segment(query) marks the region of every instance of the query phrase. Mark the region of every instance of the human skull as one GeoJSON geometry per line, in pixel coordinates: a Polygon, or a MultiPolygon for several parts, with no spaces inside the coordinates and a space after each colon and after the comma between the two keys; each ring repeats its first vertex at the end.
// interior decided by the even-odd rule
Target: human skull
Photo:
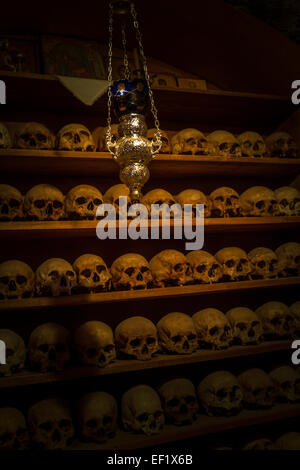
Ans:
{"type": "MultiPolygon", "coordinates": [[[[97,148],[100,152],[106,152],[108,151],[106,143],[106,137],[107,127],[100,129],[98,141],[97,148]]],[[[120,137],[118,128],[119,124],[112,124],[111,127],[111,142],[116,143],[120,137]]]]}
{"type": "Polygon", "coordinates": [[[160,386],[158,390],[162,403],[166,419],[171,423],[177,425],[181,425],[190,424],[196,420],[198,410],[199,410],[195,388],[192,382],[185,378],[178,378],[167,381],[160,386]]]}
{"type": "Polygon", "coordinates": [[[115,360],[116,354],[113,331],[108,325],[100,321],[88,321],[80,326],[76,331],[74,337],[74,343],[77,355],[81,363],[95,366],[104,367],[115,360]]]}
{"type": "Polygon", "coordinates": [[[212,192],[209,197],[211,204],[211,217],[238,217],[240,214],[240,198],[238,193],[234,189],[227,187],[220,187],[212,192]]]}
{"type": "Polygon", "coordinates": [[[278,401],[283,402],[294,402],[299,401],[300,397],[300,378],[296,371],[292,367],[288,366],[282,366],[272,370],[269,375],[276,389],[276,396],[278,401]]]}
{"type": "Polygon", "coordinates": [[[11,148],[12,144],[11,138],[9,132],[7,128],[4,124],[0,122],[0,149],[2,149],[11,148]]]}
{"type": "MultiPolygon", "coordinates": [[[[165,131],[160,130],[161,134],[161,138],[162,144],[161,148],[159,152],[161,154],[167,154],[171,153],[171,148],[168,136],[165,131]]],[[[153,129],[148,129],[147,134],[147,139],[151,141],[156,141],[156,137],[157,129],[155,128],[151,128],[153,129]]]]}
{"type": "Polygon", "coordinates": [[[298,158],[298,149],[295,141],[288,133],[284,132],[275,132],[266,138],[266,142],[267,154],[268,157],[287,158],[298,158]]]}
{"type": "Polygon", "coordinates": [[[294,432],[290,432],[283,435],[276,440],[275,445],[275,449],[278,450],[286,450],[299,451],[300,449],[300,433],[294,432]]]}
{"type": "Polygon", "coordinates": [[[31,188],[26,194],[24,200],[24,213],[26,217],[31,220],[37,220],[41,221],[46,220],[59,220],[64,218],[65,214],[65,199],[63,194],[57,187],[47,184],[40,184],[31,188]]]}
{"type": "Polygon", "coordinates": [[[270,378],[267,373],[260,369],[256,368],[252,368],[241,373],[238,377],[239,384],[241,388],[243,395],[243,401],[247,408],[257,409],[258,408],[268,408],[273,406],[275,399],[275,388],[270,378]]]}
{"type": "Polygon", "coordinates": [[[122,419],[125,430],[129,430],[145,434],[147,436],[160,433],[164,425],[164,416],[159,396],[155,390],[149,386],[145,385],[138,385],[131,388],[123,394],[121,403],[122,413],[122,419]]]}
{"type": "Polygon", "coordinates": [[[86,441],[92,441],[101,443],[113,437],[117,430],[117,421],[118,415],[117,402],[113,396],[105,392],[94,392],[84,395],[79,401],[77,407],[77,418],[80,437],[86,441]]]}
{"type": "Polygon", "coordinates": [[[67,125],[60,129],[57,135],[56,140],[56,145],[57,149],[62,150],[87,151],[85,152],[94,151],[95,145],[93,138],[88,128],[81,124],[73,123],[67,125]]]}
{"type": "Polygon", "coordinates": [[[150,287],[152,282],[152,276],[149,264],[143,256],[135,253],[127,253],[117,258],[113,263],[111,267],[112,282],[113,286],[116,290],[135,290],[146,289],[150,287]]]}
{"type": "Polygon", "coordinates": [[[207,139],[202,132],[196,129],[192,128],[188,128],[182,130],[172,137],[171,141],[172,149],[172,154],[203,155],[209,155],[209,145],[207,139]]]}
{"type": "Polygon", "coordinates": [[[73,264],[73,268],[77,275],[78,283],[78,292],[83,293],[97,293],[105,291],[109,291],[111,288],[111,275],[104,260],[101,257],[94,254],[84,254],[79,257],[75,260],[73,264]]]}
{"type": "Polygon", "coordinates": [[[0,340],[4,342],[5,348],[6,364],[0,364],[0,376],[10,376],[15,373],[20,372],[24,367],[26,356],[26,350],[24,342],[22,338],[17,334],[13,331],[6,329],[0,329],[0,340]]]}
{"type": "Polygon", "coordinates": [[[213,154],[217,156],[228,157],[242,157],[242,151],[240,146],[237,140],[234,135],[229,132],[222,130],[218,130],[211,133],[206,137],[211,146],[213,150],[213,154]]]}
{"type": "Polygon", "coordinates": [[[72,294],[77,284],[76,274],[71,264],[65,260],[60,258],[50,258],[41,264],[36,271],[36,292],[38,296],[53,296],[53,297],[72,294]]]}
{"type": "Polygon", "coordinates": [[[198,343],[200,348],[217,350],[224,349],[230,346],[232,339],[232,328],[227,318],[220,310],[213,308],[206,308],[195,313],[192,317],[198,337],[198,343]]]}
{"type": "Polygon", "coordinates": [[[253,267],[251,277],[253,279],[258,279],[277,278],[278,272],[278,258],[275,252],[269,248],[263,247],[257,247],[249,252],[248,256],[252,266],[253,267]]]}
{"type": "Polygon", "coordinates": [[[294,318],[290,312],[288,306],[281,302],[271,301],[266,303],[259,307],[256,311],[261,320],[264,332],[265,337],[269,339],[274,339],[291,336],[294,332],[295,328],[294,318]]]}
{"type": "Polygon", "coordinates": [[[250,262],[246,253],[243,249],[236,247],[227,247],[218,251],[215,256],[217,260],[220,264],[222,268],[223,272],[223,281],[234,281],[247,280],[251,274],[252,268],[250,262]]]}
{"type": "Polygon", "coordinates": [[[300,216],[300,191],[290,186],[284,186],[286,187],[281,187],[275,190],[274,193],[278,202],[278,215],[283,216],[300,216]]]}
{"type": "Polygon", "coordinates": [[[246,444],[243,448],[243,450],[250,451],[267,451],[274,450],[273,442],[270,439],[266,438],[262,438],[250,442],[246,444]]]}
{"type": "Polygon", "coordinates": [[[296,302],[292,304],[289,308],[290,312],[292,315],[294,319],[295,327],[295,333],[294,333],[296,338],[300,337],[300,301],[296,301],[296,302]]]}
{"type": "Polygon", "coordinates": [[[0,264],[0,300],[15,299],[27,298],[33,296],[34,288],[34,273],[29,265],[21,261],[17,260],[10,260],[4,262],[0,264]]]}
{"type": "Polygon", "coordinates": [[[211,213],[211,202],[209,198],[202,192],[198,190],[194,189],[186,189],[178,194],[176,198],[177,201],[180,205],[182,209],[186,212],[187,208],[183,209],[185,204],[192,204],[192,209],[193,217],[196,217],[197,213],[198,213],[196,205],[201,203],[204,207],[204,217],[210,217],[211,213]]]}
{"type": "Polygon", "coordinates": [[[4,221],[21,220],[23,217],[23,197],[19,190],[12,186],[4,184],[0,184],[0,221],[4,221]]]}
{"type": "Polygon", "coordinates": [[[236,307],[231,309],[227,312],[226,316],[232,328],[232,332],[233,338],[234,343],[240,345],[247,345],[258,344],[263,338],[263,330],[261,321],[259,317],[251,309],[244,307],[236,307]]]}
{"type": "Polygon", "coordinates": [[[9,450],[9,451],[16,450],[22,450],[26,449],[29,443],[29,438],[26,424],[24,416],[18,409],[10,407],[4,407],[0,409],[0,451],[9,450]]]}
{"type": "Polygon", "coordinates": [[[205,377],[199,384],[197,388],[199,400],[202,406],[209,416],[230,416],[236,414],[241,410],[242,400],[242,393],[236,377],[228,371],[221,371],[214,372],[205,377]]]}
{"type": "Polygon", "coordinates": [[[99,205],[103,204],[103,197],[100,191],[96,187],[89,185],[82,184],[74,187],[67,193],[65,201],[65,208],[67,217],[73,220],[96,220],[96,212],[99,205]]]}
{"type": "MultiPolygon", "coordinates": [[[[105,203],[112,204],[114,207],[117,215],[119,216],[119,202],[120,204],[119,198],[122,197],[126,197],[127,199],[127,210],[128,210],[131,204],[131,199],[129,194],[130,192],[128,187],[124,184],[118,184],[109,188],[104,195],[104,199],[105,203]]],[[[128,219],[129,218],[131,217],[127,215],[128,219]]]]}
{"type": "Polygon", "coordinates": [[[53,134],[47,127],[40,123],[34,122],[27,122],[29,123],[22,124],[16,132],[15,137],[15,146],[18,148],[36,150],[34,149],[43,150],[49,150],[54,149],[54,145],[55,139],[53,134]]]}
{"type": "Polygon", "coordinates": [[[162,251],[157,254],[151,259],[149,263],[153,278],[153,282],[155,287],[163,287],[184,285],[188,281],[189,271],[189,266],[186,258],[180,251],[167,249],[162,251]]]}
{"type": "Polygon", "coordinates": [[[64,449],[72,444],[74,436],[74,429],[70,407],[66,401],[60,398],[50,398],[38,402],[31,407],[28,412],[28,425],[33,443],[41,450],[53,450],[64,449]]]}
{"type": "Polygon", "coordinates": [[[164,316],[157,324],[157,329],[160,343],[164,351],[172,353],[183,354],[192,354],[198,347],[197,335],[194,323],[191,317],[183,313],[177,312],[173,312],[164,316]]]}
{"type": "Polygon", "coordinates": [[[30,336],[28,348],[29,352],[29,357],[31,368],[38,370],[39,372],[56,371],[60,371],[67,365],[71,358],[70,349],[70,332],[60,324],[52,323],[44,323],[33,330],[30,336]]]}
{"type": "Polygon", "coordinates": [[[279,264],[279,275],[283,277],[294,276],[299,276],[300,272],[300,244],[295,242],[288,242],[278,247],[275,251],[278,258],[279,264]]]}
{"type": "Polygon", "coordinates": [[[255,217],[259,216],[264,217],[268,217],[278,215],[278,205],[276,196],[274,192],[270,189],[266,187],[262,186],[254,186],[244,191],[240,196],[241,214],[248,217],[253,216],[255,217]]]}
{"type": "Polygon", "coordinates": [[[222,278],[223,272],[221,266],[214,256],[207,252],[203,250],[194,250],[187,253],[186,258],[188,263],[190,267],[190,273],[191,283],[209,283],[209,284],[217,282],[222,278]]]}
{"type": "Polygon", "coordinates": [[[135,316],[126,319],[119,323],[115,331],[115,337],[118,350],[122,353],[140,360],[149,360],[159,349],[157,333],[157,330],[152,321],[144,317],[139,316],[135,316]]]}
{"type": "MultiPolygon", "coordinates": [[[[176,204],[175,198],[167,191],[163,189],[155,189],[150,191],[144,195],[141,201],[141,204],[144,204],[148,211],[148,215],[150,218],[151,214],[151,205],[155,204],[159,205],[166,204],[169,208],[174,204],[176,204]]],[[[162,217],[164,217],[164,214],[161,214],[162,217]]],[[[173,216],[173,213],[171,213],[171,216],[173,216]]]]}
{"type": "Polygon", "coordinates": [[[237,139],[241,147],[242,155],[248,157],[264,157],[266,150],[266,146],[263,138],[260,134],[250,131],[246,131],[248,132],[244,132],[237,137],[237,139]]]}

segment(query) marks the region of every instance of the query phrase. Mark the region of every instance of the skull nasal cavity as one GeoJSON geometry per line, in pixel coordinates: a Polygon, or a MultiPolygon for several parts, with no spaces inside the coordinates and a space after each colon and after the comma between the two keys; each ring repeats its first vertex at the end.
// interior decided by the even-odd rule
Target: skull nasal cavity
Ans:
{"type": "Polygon", "coordinates": [[[139,273],[136,278],[138,281],[142,281],[143,279],[143,277],[141,273],[139,273]]]}
{"type": "Polygon", "coordinates": [[[52,442],[59,442],[61,440],[61,436],[59,431],[56,428],[52,435],[52,442]]]}
{"type": "Polygon", "coordinates": [[[67,281],[65,276],[62,276],[60,283],[60,284],[62,287],[66,287],[67,285],[67,281]]]}
{"type": "Polygon", "coordinates": [[[75,133],[74,136],[74,143],[79,143],[80,142],[80,138],[79,134],[75,133]]]}
{"type": "Polygon", "coordinates": [[[93,280],[93,282],[99,282],[100,279],[98,275],[96,274],[98,273],[94,273],[93,280]]]}
{"type": "Polygon", "coordinates": [[[55,360],[56,358],[56,354],[53,348],[51,348],[49,352],[48,358],[50,359],[48,360],[55,360]]]}
{"type": "Polygon", "coordinates": [[[13,280],[12,279],[9,283],[9,290],[12,291],[16,291],[17,287],[15,281],[13,280]]]}
{"type": "Polygon", "coordinates": [[[46,212],[49,216],[50,215],[53,213],[53,208],[51,203],[49,203],[47,207],[46,212]]]}
{"type": "Polygon", "coordinates": [[[87,205],[88,210],[93,210],[94,209],[94,205],[92,201],[88,204],[88,207],[87,205]]]}

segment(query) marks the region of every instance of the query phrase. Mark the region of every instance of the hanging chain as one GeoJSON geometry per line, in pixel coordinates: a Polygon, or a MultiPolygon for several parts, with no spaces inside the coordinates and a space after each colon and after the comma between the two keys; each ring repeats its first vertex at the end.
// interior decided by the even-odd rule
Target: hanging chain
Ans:
{"type": "Polygon", "coordinates": [[[156,148],[153,151],[153,155],[159,152],[161,148],[162,144],[162,139],[161,141],[162,134],[160,128],[160,124],[158,118],[158,112],[156,107],[154,101],[153,93],[150,84],[150,79],[148,71],[147,63],[146,58],[144,52],[142,41],[142,35],[140,31],[138,22],[137,17],[137,13],[134,6],[133,2],[131,2],[131,15],[132,13],[134,27],[136,31],[136,36],[139,46],[139,52],[142,59],[144,72],[146,81],[147,82],[152,114],[153,114],[155,126],[157,131],[156,134],[156,141],[153,141],[153,146],[156,148]]]}
{"type": "Polygon", "coordinates": [[[112,88],[111,90],[112,82],[112,52],[113,30],[113,4],[109,2],[109,38],[108,61],[108,80],[109,84],[108,93],[108,110],[107,123],[106,140],[106,144],[109,151],[114,155],[113,150],[114,146],[112,141],[111,128],[111,115],[112,93],[112,88]]]}
{"type": "Polygon", "coordinates": [[[123,24],[121,29],[122,35],[122,39],[124,58],[125,77],[125,79],[130,79],[130,74],[128,58],[127,53],[126,43],[126,39],[125,24],[123,24]]]}

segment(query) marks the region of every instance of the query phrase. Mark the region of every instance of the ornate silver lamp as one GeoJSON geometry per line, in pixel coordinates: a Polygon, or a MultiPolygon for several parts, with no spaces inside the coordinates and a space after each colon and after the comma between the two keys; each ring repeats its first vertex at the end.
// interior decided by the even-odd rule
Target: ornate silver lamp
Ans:
{"type": "Polygon", "coordinates": [[[143,48],[141,35],[137,18],[137,14],[133,2],[126,0],[120,1],[116,0],[109,3],[109,27],[108,80],[110,84],[108,92],[108,110],[106,142],[108,149],[120,167],[120,180],[127,185],[130,191],[130,197],[133,202],[139,202],[141,197],[141,189],[150,177],[148,166],[154,155],[158,153],[162,144],[157,111],[152,93],[146,59],[143,48]],[[120,16],[123,21],[121,28],[124,57],[125,78],[112,82],[112,53],[113,31],[113,19],[115,14],[120,16]],[[130,80],[130,76],[126,46],[125,19],[132,17],[140,56],[142,61],[143,72],[138,70],[135,78],[130,80]],[[149,102],[157,131],[155,140],[150,142],[146,137],[147,133],[147,127],[145,117],[149,102]],[[115,115],[119,118],[119,137],[118,141],[113,141],[111,131],[111,109],[113,103],[115,115]]]}

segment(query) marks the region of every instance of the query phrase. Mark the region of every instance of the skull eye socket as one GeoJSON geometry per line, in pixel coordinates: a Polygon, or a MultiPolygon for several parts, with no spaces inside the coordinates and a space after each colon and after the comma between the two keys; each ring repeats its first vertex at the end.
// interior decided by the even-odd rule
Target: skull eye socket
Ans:
{"type": "Polygon", "coordinates": [[[87,201],[85,197],[81,197],[77,198],[75,202],[79,205],[82,205],[86,203],[87,201]]]}
{"type": "Polygon", "coordinates": [[[144,273],[150,271],[150,269],[148,267],[144,266],[142,267],[141,268],[141,272],[144,273]]]}
{"type": "Polygon", "coordinates": [[[195,145],[195,143],[196,143],[194,138],[190,138],[186,140],[186,143],[190,145],[195,145]]]}
{"type": "Polygon", "coordinates": [[[259,261],[257,264],[258,267],[260,268],[264,268],[266,266],[266,262],[262,260],[263,261],[259,261]]]}
{"type": "Polygon", "coordinates": [[[216,394],[217,397],[221,399],[226,397],[227,395],[227,393],[225,389],[224,388],[219,390],[218,390],[216,394]]]}
{"type": "Polygon", "coordinates": [[[235,262],[233,261],[235,260],[229,260],[225,262],[225,265],[229,268],[235,267],[234,266],[235,262]]]}
{"type": "Polygon", "coordinates": [[[222,202],[224,202],[224,197],[223,196],[219,196],[215,198],[215,201],[222,202]]]}
{"type": "Polygon", "coordinates": [[[104,347],[104,351],[108,353],[112,352],[115,348],[114,345],[108,345],[104,347]]]}
{"type": "Polygon", "coordinates": [[[245,264],[248,263],[248,260],[243,258],[241,258],[240,261],[241,264],[245,264]]]}
{"type": "Polygon", "coordinates": [[[285,390],[288,390],[286,389],[290,388],[290,382],[288,381],[284,381],[286,382],[281,383],[281,388],[285,390]]]}
{"type": "Polygon", "coordinates": [[[260,324],[260,322],[258,321],[253,321],[251,324],[252,327],[254,327],[260,324]]]}
{"type": "Polygon", "coordinates": [[[154,344],[156,342],[155,338],[151,337],[148,337],[146,341],[148,345],[154,344]]]}
{"type": "Polygon", "coordinates": [[[9,357],[13,356],[14,355],[14,351],[12,349],[8,348],[6,350],[6,356],[9,357]]]}
{"type": "Polygon", "coordinates": [[[256,388],[258,389],[253,390],[253,394],[254,396],[258,396],[263,390],[262,388],[256,388]]]}
{"type": "Polygon", "coordinates": [[[46,353],[48,352],[49,346],[47,344],[43,344],[38,347],[38,348],[41,352],[46,353]]]}
{"type": "Polygon", "coordinates": [[[91,348],[87,350],[87,356],[88,358],[92,358],[96,356],[97,354],[97,350],[95,348],[91,348]]]}
{"type": "Polygon", "coordinates": [[[75,276],[73,271],[69,271],[69,269],[66,273],[67,276],[71,278],[75,278],[73,277],[75,276]]]}
{"type": "Polygon", "coordinates": [[[22,284],[26,283],[27,279],[25,276],[20,275],[16,277],[16,280],[19,285],[22,284]]]}
{"type": "Polygon", "coordinates": [[[28,133],[24,133],[26,134],[21,134],[21,136],[20,136],[22,140],[25,140],[23,141],[27,142],[31,139],[31,135],[28,133]]]}
{"type": "Polygon", "coordinates": [[[23,429],[18,429],[16,433],[17,437],[20,438],[21,438],[25,435],[26,435],[27,432],[26,429],[22,428],[23,429]]]}
{"type": "Polygon", "coordinates": [[[56,209],[61,208],[63,205],[60,201],[56,200],[54,200],[53,203],[53,207],[56,209]]]}
{"type": "Polygon", "coordinates": [[[270,323],[275,326],[277,326],[281,324],[281,319],[279,317],[275,317],[271,319],[270,323]]]}
{"type": "Polygon", "coordinates": [[[156,200],[158,201],[154,201],[154,204],[162,205],[164,202],[161,200],[156,200]]]}
{"type": "Polygon", "coordinates": [[[97,426],[97,420],[93,419],[89,420],[85,423],[87,427],[91,428],[92,429],[96,428],[97,426]]]}
{"type": "Polygon", "coordinates": [[[206,271],[206,266],[207,265],[203,264],[198,266],[197,267],[196,269],[198,273],[202,273],[206,271]]]}
{"type": "Polygon", "coordinates": [[[45,205],[45,201],[43,200],[38,200],[34,201],[34,206],[39,209],[43,208],[45,205]]]}
{"type": "Polygon", "coordinates": [[[181,263],[179,263],[175,265],[174,268],[175,272],[179,272],[183,270],[184,269],[184,265],[181,263]]]}
{"type": "Polygon", "coordinates": [[[48,421],[47,422],[41,423],[39,426],[39,428],[47,432],[48,432],[52,429],[53,425],[52,422],[48,421]]]}
{"type": "Polygon", "coordinates": [[[84,269],[81,273],[81,275],[87,278],[89,278],[91,275],[91,270],[89,269],[84,269]]]}
{"type": "Polygon", "coordinates": [[[0,282],[3,284],[7,285],[9,282],[9,277],[5,277],[7,276],[0,278],[0,282]]]}
{"type": "Polygon", "coordinates": [[[225,150],[228,149],[229,146],[228,143],[224,142],[225,143],[221,143],[219,146],[220,151],[221,150],[225,150]]]}
{"type": "Polygon", "coordinates": [[[174,343],[177,343],[181,341],[182,337],[181,335],[176,335],[171,338],[174,343]]]}
{"type": "Polygon", "coordinates": [[[258,209],[261,209],[265,207],[265,205],[264,201],[259,201],[255,204],[258,209]]]}
{"type": "Polygon", "coordinates": [[[71,428],[71,422],[67,419],[63,419],[61,420],[60,420],[59,424],[59,428],[65,430],[67,430],[71,428]]]}
{"type": "Polygon", "coordinates": [[[179,400],[177,398],[173,398],[167,402],[167,406],[171,407],[175,407],[179,405],[179,400]]]}
{"type": "Polygon", "coordinates": [[[193,396],[186,396],[185,400],[188,405],[193,405],[196,401],[195,397],[193,396]]]}
{"type": "Polygon", "coordinates": [[[236,324],[237,328],[241,330],[239,331],[243,331],[246,330],[246,324],[242,322],[240,322],[236,324]]]}
{"type": "Polygon", "coordinates": [[[63,137],[68,140],[71,140],[73,136],[72,132],[67,132],[63,134],[63,137]]]}
{"type": "Polygon", "coordinates": [[[131,277],[135,271],[135,268],[134,267],[130,267],[126,269],[125,272],[127,275],[131,277]]]}
{"type": "Polygon", "coordinates": [[[141,415],[137,416],[137,420],[140,422],[144,422],[147,421],[149,415],[147,414],[149,413],[142,413],[141,415]]]}
{"type": "Polygon", "coordinates": [[[112,417],[108,416],[104,416],[103,421],[103,425],[107,426],[107,425],[112,423],[112,417]]]}
{"type": "Polygon", "coordinates": [[[219,329],[216,325],[215,327],[214,327],[209,330],[209,334],[212,336],[213,336],[218,333],[219,329]]]}
{"type": "Polygon", "coordinates": [[[141,340],[138,338],[136,338],[130,341],[130,345],[133,347],[137,347],[141,344],[141,340]]]}
{"type": "Polygon", "coordinates": [[[36,137],[39,142],[45,143],[47,141],[47,137],[43,134],[42,133],[38,133],[37,132],[36,137]]]}
{"type": "Polygon", "coordinates": [[[162,412],[158,410],[158,412],[157,410],[154,414],[154,418],[157,419],[161,417],[162,413],[162,412]]]}
{"type": "Polygon", "coordinates": [[[20,201],[16,200],[18,199],[11,198],[9,201],[9,206],[12,208],[21,206],[20,205],[20,201]]]}
{"type": "Polygon", "coordinates": [[[61,343],[60,343],[56,345],[56,352],[60,353],[65,352],[66,348],[65,344],[61,343]]]}
{"type": "Polygon", "coordinates": [[[250,148],[251,147],[251,143],[248,139],[247,141],[243,142],[243,144],[246,148],[250,148]]]}
{"type": "Polygon", "coordinates": [[[98,206],[102,204],[102,200],[98,199],[100,198],[95,198],[94,201],[93,201],[96,206],[98,206]]]}
{"type": "Polygon", "coordinates": [[[280,201],[280,205],[284,207],[288,206],[288,201],[285,199],[284,199],[280,201]]]}
{"type": "Polygon", "coordinates": [[[96,270],[99,274],[104,271],[106,271],[106,270],[105,266],[101,265],[97,265],[99,266],[96,266],[96,270]]]}
{"type": "Polygon", "coordinates": [[[300,256],[296,256],[294,260],[296,264],[299,264],[300,262],[300,256]]]}
{"type": "Polygon", "coordinates": [[[89,133],[83,130],[82,131],[81,129],[80,134],[89,138],[89,133]]]}
{"type": "Polygon", "coordinates": [[[194,334],[189,334],[187,337],[188,340],[191,341],[195,339],[196,337],[196,335],[194,334]]]}

